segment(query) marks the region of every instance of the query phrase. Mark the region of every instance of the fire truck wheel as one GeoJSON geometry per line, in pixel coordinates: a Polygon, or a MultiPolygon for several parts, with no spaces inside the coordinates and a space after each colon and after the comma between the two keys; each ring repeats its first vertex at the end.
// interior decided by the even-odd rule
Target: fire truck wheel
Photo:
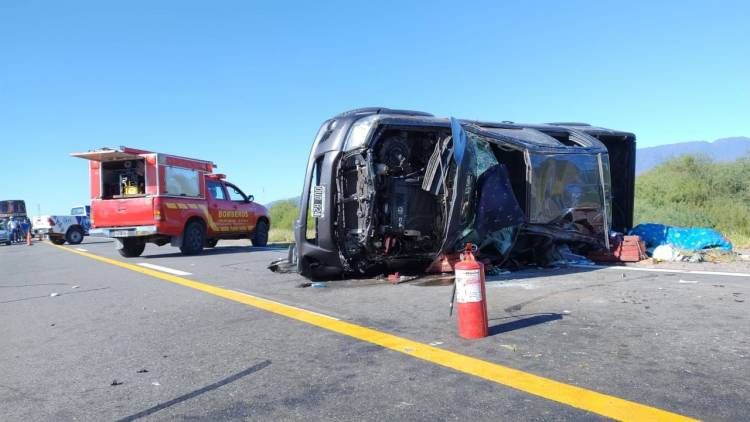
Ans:
{"type": "Polygon", "coordinates": [[[201,252],[205,243],[205,227],[200,221],[192,221],[187,224],[184,231],[182,245],[180,248],[181,252],[186,255],[193,255],[201,252]]]}
{"type": "Polygon", "coordinates": [[[123,238],[125,239],[121,239],[122,243],[122,248],[118,250],[119,254],[124,257],[130,258],[137,257],[141,255],[145,248],[145,241],[141,239],[123,238]]]}
{"type": "Polygon", "coordinates": [[[264,221],[260,221],[256,226],[255,231],[251,239],[253,246],[259,247],[263,247],[267,245],[268,239],[268,224],[264,221]]]}
{"type": "Polygon", "coordinates": [[[65,240],[72,245],[80,244],[84,238],[84,234],[81,228],[77,226],[72,226],[74,227],[69,228],[65,236],[65,240]]]}
{"type": "Polygon", "coordinates": [[[49,237],[50,242],[51,242],[56,245],[63,245],[65,242],[66,241],[64,237],[52,236],[49,237]]]}
{"type": "Polygon", "coordinates": [[[210,239],[206,241],[206,245],[205,246],[209,248],[212,248],[216,246],[218,242],[218,239],[210,239]]]}

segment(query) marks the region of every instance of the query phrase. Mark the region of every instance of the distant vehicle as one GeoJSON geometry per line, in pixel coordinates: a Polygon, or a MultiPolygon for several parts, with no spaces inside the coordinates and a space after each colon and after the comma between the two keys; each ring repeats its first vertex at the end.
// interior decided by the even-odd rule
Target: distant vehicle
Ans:
{"type": "Polygon", "coordinates": [[[27,215],[25,203],[23,200],[0,200],[0,243],[4,243],[9,246],[12,243],[11,234],[7,226],[10,216],[19,221],[26,221],[30,222],[27,215]]]}
{"type": "Polygon", "coordinates": [[[555,262],[554,253],[580,253],[608,247],[610,231],[626,232],[632,226],[635,171],[635,136],[631,133],[595,127],[580,123],[521,124],[439,118],[424,112],[375,108],[348,111],[323,122],[312,146],[300,201],[300,215],[295,224],[295,241],[289,259],[303,276],[314,278],[378,274],[400,270],[421,272],[463,249],[465,241],[479,246],[481,257],[498,266],[506,262],[555,262]]]}
{"type": "Polygon", "coordinates": [[[23,200],[0,200],[0,219],[4,219],[8,218],[12,216],[14,217],[27,218],[27,215],[25,203],[23,200]]]}
{"type": "Polygon", "coordinates": [[[12,244],[11,235],[10,231],[8,230],[5,222],[1,222],[3,223],[0,223],[0,243],[4,243],[6,245],[10,245],[12,244]]]}
{"type": "Polygon", "coordinates": [[[253,195],[247,195],[236,186],[226,181],[224,175],[211,173],[216,166],[213,162],[123,147],[119,149],[103,149],[70,155],[89,160],[92,222],[91,235],[116,238],[119,253],[125,257],[141,256],[147,242],[161,246],[167,244],[180,248],[182,253],[188,255],[200,253],[204,247],[214,247],[220,239],[234,239],[249,238],[254,246],[266,246],[271,222],[266,208],[255,202],[253,195]]]}
{"type": "Polygon", "coordinates": [[[81,243],[84,237],[89,235],[90,225],[90,205],[82,205],[71,209],[70,215],[47,215],[34,217],[32,224],[32,231],[35,236],[42,236],[46,235],[53,244],[61,245],[67,242],[73,245],[81,243]]]}

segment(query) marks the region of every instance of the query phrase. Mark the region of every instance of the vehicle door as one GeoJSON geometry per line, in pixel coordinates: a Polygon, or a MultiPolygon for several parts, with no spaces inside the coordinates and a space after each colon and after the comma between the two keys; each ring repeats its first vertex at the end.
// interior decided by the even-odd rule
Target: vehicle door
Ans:
{"type": "Polygon", "coordinates": [[[258,218],[258,205],[253,202],[253,197],[247,195],[237,187],[231,183],[225,182],[225,185],[230,198],[237,206],[238,213],[237,218],[240,230],[243,232],[251,233],[254,229],[258,218]]]}
{"type": "Polygon", "coordinates": [[[206,184],[207,196],[209,199],[208,209],[209,207],[208,236],[213,237],[225,235],[229,234],[235,231],[233,227],[234,214],[237,210],[237,204],[230,200],[223,182],[219,180],[206,179],[206,184]]]}

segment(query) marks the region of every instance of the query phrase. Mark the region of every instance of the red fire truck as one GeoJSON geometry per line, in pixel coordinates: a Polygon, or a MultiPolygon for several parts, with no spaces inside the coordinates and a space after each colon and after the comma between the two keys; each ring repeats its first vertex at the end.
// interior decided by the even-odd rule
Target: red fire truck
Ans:
{"type": "Polygon", "coordinates": [[[270,222],[266,208],[255,202],[252,195],[247,195],[234,185],[226,181],[224,175],[212,173],[216,164],[207,161],[124,147],[118,149],[106,149],[70,154],[90,161],[91,221],[90,235],[116,238],[119,253],[125,257],[139,257],[148,242],[161,246],[169,243],[188,255],[200,253],[204,247],[214,247],[220,239],[232,239],[249,238],[254,246],[266,246],[270,222]]]}

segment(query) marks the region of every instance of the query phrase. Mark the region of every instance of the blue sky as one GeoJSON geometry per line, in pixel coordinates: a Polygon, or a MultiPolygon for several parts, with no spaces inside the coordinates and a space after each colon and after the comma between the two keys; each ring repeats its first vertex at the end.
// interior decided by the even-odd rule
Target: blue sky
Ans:
{"type": "Polygon", "coordinates": [[[311,142],[322,120],[350,108],[377,105],[428,111],[437,115],[525,122],[582,121],[637,133],[639,146],[750,135],[750,2],[651,2],[546,2],[373,2],[131,1],[111,2],[6,0],[0,3],[0,141],[4,159],[0,197],[25,199],[31,212],[58,213],[89,200],[87,163],[68,156],[70,152],[123,145],[213,160],[230,179],[263,203],[298,195],[311,142]]]}

